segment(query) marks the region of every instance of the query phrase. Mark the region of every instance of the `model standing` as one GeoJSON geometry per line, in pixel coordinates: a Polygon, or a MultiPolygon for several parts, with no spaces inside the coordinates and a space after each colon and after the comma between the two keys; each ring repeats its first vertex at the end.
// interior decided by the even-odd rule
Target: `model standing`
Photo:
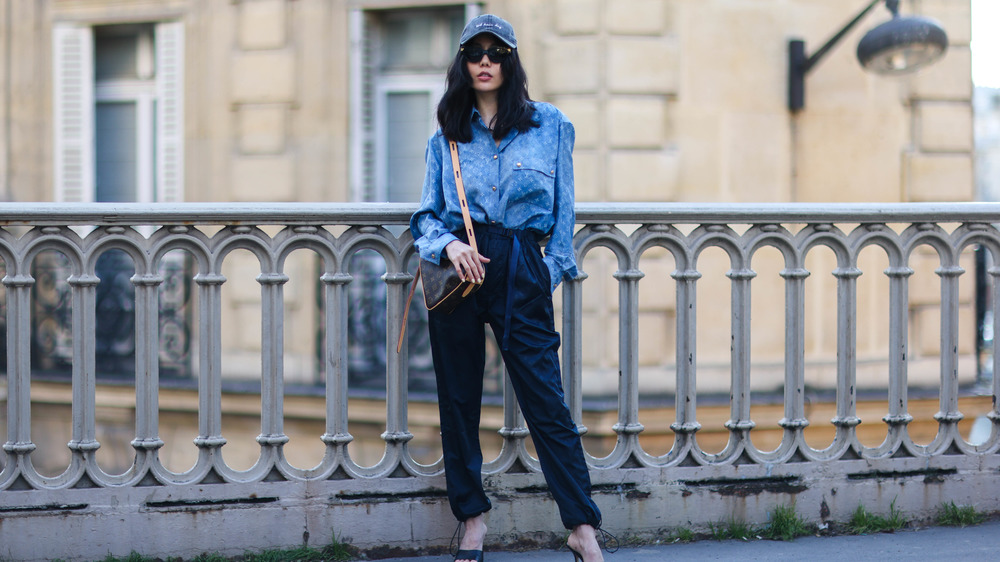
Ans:
{"type": "Polygon", "coordinates": [[[471,20],[461,35],[459,50],[447,73],[447,88],[438,107],[439,130],[429,139],[421,205],[409,224],[422,259],[438,262],[445,255],[464,278],[483,282],[483,286],[450,314],[429,311],[429,332],[436,375],[448,496],[452,512],[465,525],[457,561],[483,561],[482,545],[486,530],[484,514],[492,507],[482,485],[479,428],[485,359],[485,323],[489,323],[500,344],[502,357],[534,443],[546,482],[559,508],[563,525],[572,531],[567,543],[576,558],[589,562],[604,560],[594,532],[601,524],[601,513],[590,497],[591,483],[581,443],[564,398],[557,350],[561,339],[554,328],[552,292],[563,279],[577,274],[572,238],[575,224],[573,163],[574,129],[567,117],[552,105],[530,99],[511,24],[494,15],[482,15],[471,20]],[[466,243],[447,140],[458,142],[461,171],[480,254],[466,243]],[[548,236],[544,257],[538,241],[548,236]]]}

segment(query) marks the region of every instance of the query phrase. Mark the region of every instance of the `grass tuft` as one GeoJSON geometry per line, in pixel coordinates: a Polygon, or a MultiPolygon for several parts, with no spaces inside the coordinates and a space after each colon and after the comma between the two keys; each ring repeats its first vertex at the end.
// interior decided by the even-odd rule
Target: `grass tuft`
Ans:
{"type": "Polygon", "coordinates": [[[981,524],[986,518],[985,514],[977,512],[973,506],[957,506],[953,501],[940,506],[936,520],[938,524],[948,526],[957,526],[962,527],[981,524]]]}
{"type": "Polygon", "coordinates": [[[814,532],[814,528],[798,516],[793,507],[789,506],[778,506],[773,511],[770,522],[760,531],[760,535],[765,539],[789,541],[800,536],[810,535],[814,532]]]}
{"type": "Polygon", "coordinates": [[[907,523],[906,519],[902,514],[895,506],[895,499],[890,506],[890,513],[888,517],[879,516],[868,511],[861,505],[858,506],[847,525],[848,530],[854,534],[867,534],[881,532],[892,532],[903,529],[907,523]]]}
{"type": "Polygon", "coordinates": [[[741,520],[732,518],[727,521],[716,524],[710,524],[710,534],[712,539],[720,541],[725,540],[748,540],[755,537],[756,533],[753,527],[741,520]]]}
{"type": "Polygon", "coordinates": [[[679,528],[671,537],[670,542],[682,542],[686,543],[695,541],[696,537],[695,533],[691,529],[685,528],[679,528]]]}
{"type": "Polygon", "coordinates": [[[730,519],[726,530],[732,539],[744,540],[748,540],[756,537],[756,530],[750,525],[744,521],[740,520],[730,519]]]}

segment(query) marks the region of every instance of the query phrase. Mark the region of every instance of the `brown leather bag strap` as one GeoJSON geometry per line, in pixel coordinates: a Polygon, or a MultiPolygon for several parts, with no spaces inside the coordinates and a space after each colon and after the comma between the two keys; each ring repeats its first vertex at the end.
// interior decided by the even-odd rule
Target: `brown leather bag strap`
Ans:
{"type": "Polygon", "coordinates": [[[420,269],[418,265],[416,274],[411,284],[406,301],[402,322],[397,345],[397,355],[400,351],[405,333],[410,306],[414,295],[416,285],[420,277],[420,269]]]}
{"type": "MultiPolygon", "coordinates": [[[[449,148],[451,156],[460,206],[462,212],[465,229],[469,244],[478,256],[478,247],[468,207],[467,199],[461,172],[457,143],[449,139],[449,148]]],[[[405,307],[397,345],[397,354],[401,351],[402,342],[405,334],[409,310],[417,282],[420,277],[420,270],[418,265],[417,272],[411,284],[405,307]]]]}
{"type": "Polygon", "coordinates": [[[469,244],[478,256],[478,247],[468,207],[467,199],[461,172],[457,146],[455,141],[449,139],[449,145],[460,206],[467,235],[469,244]]]}

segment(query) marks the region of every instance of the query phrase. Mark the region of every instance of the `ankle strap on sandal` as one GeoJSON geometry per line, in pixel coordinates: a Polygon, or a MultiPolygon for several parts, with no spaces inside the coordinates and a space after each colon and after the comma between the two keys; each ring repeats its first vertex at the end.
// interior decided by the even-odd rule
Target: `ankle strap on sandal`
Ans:
{"type": "Polygon", "coordinates": [[[620,548],[620,544],[616,536],[610,533],[598,525],[595,530],[601,534],[599,540],[602,549],[609,553],[614,553],[620,548]],[[613,547],[609,547],[609,542],[613,542],[613,547]]]}

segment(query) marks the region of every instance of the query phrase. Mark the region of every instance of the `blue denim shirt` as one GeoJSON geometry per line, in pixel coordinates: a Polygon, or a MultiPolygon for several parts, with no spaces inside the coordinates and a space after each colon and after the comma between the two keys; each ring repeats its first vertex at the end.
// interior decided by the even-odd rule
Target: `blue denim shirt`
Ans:
{"type": "MultiPolygon", "coordinates": [[[[476,110],[472,111],[472,142],[458,144],[459,159],[471,217],[474,223],[491,224],[512,229],[528,229],[550,237],[545,247],[544,260],[549,269],[552,291],[565,276],[576,277],[577,269],[572,243],[575,224],[573,163],[572,158],[575,136],[574,126],[562,112],[550,104],[534,101],[536,120],[541,126],[522,133],[513,128],[498,146],[476,110]]],[[[426,151],[426,171],[419,210],[411,217],[410,228],[421,258],[438,264],[447,244],[457,239],[453,233],[465,229],[459,205],[448,142],[439,129],[429,140],[426,151]]]]}

